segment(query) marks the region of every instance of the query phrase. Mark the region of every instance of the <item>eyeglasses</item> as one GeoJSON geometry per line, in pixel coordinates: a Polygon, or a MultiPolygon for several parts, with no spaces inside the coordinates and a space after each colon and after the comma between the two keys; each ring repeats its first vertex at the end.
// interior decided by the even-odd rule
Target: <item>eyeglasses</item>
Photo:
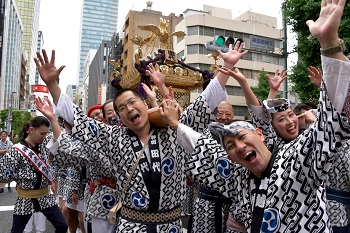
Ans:
{"type": "Polygon", "coordinates": [[[224,117],[222,116],[224,115],[229,118],[230,117],[232,117],[234,115],[228,112],[221,112],[219,111],[217,115],[217,119],[218,118],[224,117]]]}
{"type": "Polygon", "coordinates": [[[117,107],[117,112],[121,113],[122,112],[126,110],[127,106],[129,106],[133,107],[137,104],[136,103],[141,99],[137,97],[133,97],[131,98],[124,104],[119,105],[119,107],[117,107]]]}
{"type": "Polygon", "coordinates": [[[102,112],[102,110],[98,112],[97,112],[90,116],[92,119],[93,119],[99,116],[102,112]]]}

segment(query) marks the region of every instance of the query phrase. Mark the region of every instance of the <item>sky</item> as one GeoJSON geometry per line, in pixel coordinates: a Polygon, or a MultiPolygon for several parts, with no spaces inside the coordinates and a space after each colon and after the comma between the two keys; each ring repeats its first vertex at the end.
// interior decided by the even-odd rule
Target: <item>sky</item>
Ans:
{"type": "MultiPolygon", "coordinates": [[[[79,45],[80,17],[82,4],[83,0],[62,0],[58,1],[42,0],[40,8],[39,26],[39,30],[43,32],[44,42],[43,48],[47,51],[50,56],[53,49],[56,51],[56,68],[62,65],[66,66],[61,74],[60,85],[63,92],[68,84],[76,84],[79,59],[79,45]]],[[[165,16],[174,13],[178,16],[187,9],[203,10],[203,4],[229,9],[231,10],[233,18],[249,10],[255,12],[275,17],[278,19],[278,29],[282,28],[281,6],[282,0],[270,0],[268,1],[256,0],[234,1],[230,0],[221,0],[217,1],[209,0],[176,0],[172,1],[166,0],[153,0],[152,10],[161,11],[165,16]]],[[[121,31],[126,16],[129,10],[141,11],[146,8],[146,0],[119,0],[119,7],[117,33],[121,31]]]]}

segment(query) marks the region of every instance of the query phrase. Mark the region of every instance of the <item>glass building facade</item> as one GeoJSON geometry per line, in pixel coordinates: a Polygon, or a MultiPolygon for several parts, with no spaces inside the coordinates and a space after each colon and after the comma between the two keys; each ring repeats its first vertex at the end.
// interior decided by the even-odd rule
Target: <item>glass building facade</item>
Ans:
{"type": "Polygon", "coordinates": [[[1,108],[4,109],[10,106],[17,108],[19,107],[18,97],[20,89],[21,64],[22,46],[22,35],[23,31],[22,26],[16,6],[15,1],[8,1],[9,4],[7,13],[7,20],[5,24],[5,29],[4,33],[6,33],[5,38],[3,42],[4,47],[3,51],[6,55],[2,58],[3,65],[2,76],[4,79],[3,86],[1,88],[3,94],[1,99],[3,100],[1,108]]]}
{"type": "Polygon", "coordinates": [[[23,49],[27,51],[28,56],[27,69],[27,79],[31,85],[35,83],[35,76],[36,66],[33,59],[36,55],[38,39],[39,18],[40,12],[40,0],[17,0],[17,6],[20,14],[24,29],[22,43],[23,41],[23,49]]]}
{"type": "Polygon", "coordinates": [[[100,46],[103,40],[111,40],[112,37],[117,28],[118,10],[118,4],[119,0],[83,0],[80,33],[80,43],[79,66],[79,73],[77,83],[78,86],[83,86],[83,79],[84,63],[88,53],[90,49],[98,49],[100,46]]]}

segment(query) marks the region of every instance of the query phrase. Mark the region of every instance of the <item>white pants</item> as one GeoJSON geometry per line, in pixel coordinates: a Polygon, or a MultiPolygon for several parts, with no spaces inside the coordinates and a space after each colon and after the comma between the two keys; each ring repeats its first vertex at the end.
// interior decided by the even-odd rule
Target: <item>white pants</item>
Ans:
{"type": "Polygon", "coordinates": [[[84,212],[84,201],[80,200],[78,200],[78,204],[70,203],[65,202],[65,206],[68,208],[79,211],[80,212],[84,212]]]}
{"type": "Polygon", "coordinates": [[[86,232],[88,232],[88,222],[86,220],[85,215],[87,212],[87,205],[84,201],[84,227],[86,232]]]}
{"type": "Polygon", "coordinates": [[[31,217],[28,222],[24,230],[24,232],[32,232],[33,228],[33,215],[34,217],[34,221],[36,228],[37,231],[45,231],[46,229],[46,225],[45,221],[46,219],[44,215],[40,212],[35,212],[31,217]]]}
{"type": "Polygon", "coordinates": [[[92,217],[91,226],[92,224],[92,233],[96,233],[107,232],[107,233],[112,232],[114,225],[110,224],[108,220],[100,219],[101,218],[92,217]]]}

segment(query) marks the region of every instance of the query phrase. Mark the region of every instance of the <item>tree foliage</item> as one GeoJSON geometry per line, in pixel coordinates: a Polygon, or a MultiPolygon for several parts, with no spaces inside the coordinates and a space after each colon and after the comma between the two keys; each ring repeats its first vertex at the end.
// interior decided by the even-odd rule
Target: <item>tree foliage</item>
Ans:
{"type": "MultiPolygon", "coordinates": [[[[12,125],[11,127],[14,133],[14,135],[20,135],[23,126],[26,122],[31,120],[33,117],[30,112],[23,110],[19,110],[13,109],[12,112],[12,125]]],[[[1,118],[0,128],[2,128],[6,130],[5,123],[6,122],[8,121],[8,109],[3,109],[5,110],[0,111],[0,120],[1,118]]]]}
{"type": "Polygon", "coordinates": [[[33,117],[30,112],[22,110],[14,110],[12,113],[12,128],[14,131],[14,135],[20,135],[24,124],[28,121],[30,121],[33,117]]]}
{"type": "Polygon", "coordinates": [[[3,109],[5,110],[0,111],[0,128],[5,129],[6,131],[6,127],[5,122],[7,122],[8,116],[8,109],[3,109]]]}
{"type": "MultiPolygon", "coordinates": [[[[317,87],[312,84],[308,77],[307,67],[312,66],[321,67],[321,61],[319,48],[320,48],[319,42],[314,38],[311,37],[306,21],[310,19],[316,21],[319,15],[321,4],[321,0],[285,0],[282,6],[282,10],[286,19],[286,23],[292,27],[292,31],[297,34],[298,42],[294,49],[294,50],[298,55],[298,62],[292,69],[288,79],[293,83],[292,91],[298,95],[301,101],[304,101],[312,99],[316,103],[319,96],[319,91],[317,87]]],[[[350,34],[348,33],[350,29],[350,4],[347,0],[339,30],[339,37],[343,39],[349,48],[350,43],[350,34]]]]}
{"type": "MultiPolygon", "coordinates": [[[[266,74],[267,74],[267,72],[263,70],[262,70],[259,75],[258,80],[258,86],[256,87],[251,87],[252,90],[257,97],[258,98],[261,100],[264,100],[268,98],[268,93],[269,95],[270,88],[266,74]]],[[[281,97],[281,94],[279,94],[276,96],[277,98],[281,97]]]]}

